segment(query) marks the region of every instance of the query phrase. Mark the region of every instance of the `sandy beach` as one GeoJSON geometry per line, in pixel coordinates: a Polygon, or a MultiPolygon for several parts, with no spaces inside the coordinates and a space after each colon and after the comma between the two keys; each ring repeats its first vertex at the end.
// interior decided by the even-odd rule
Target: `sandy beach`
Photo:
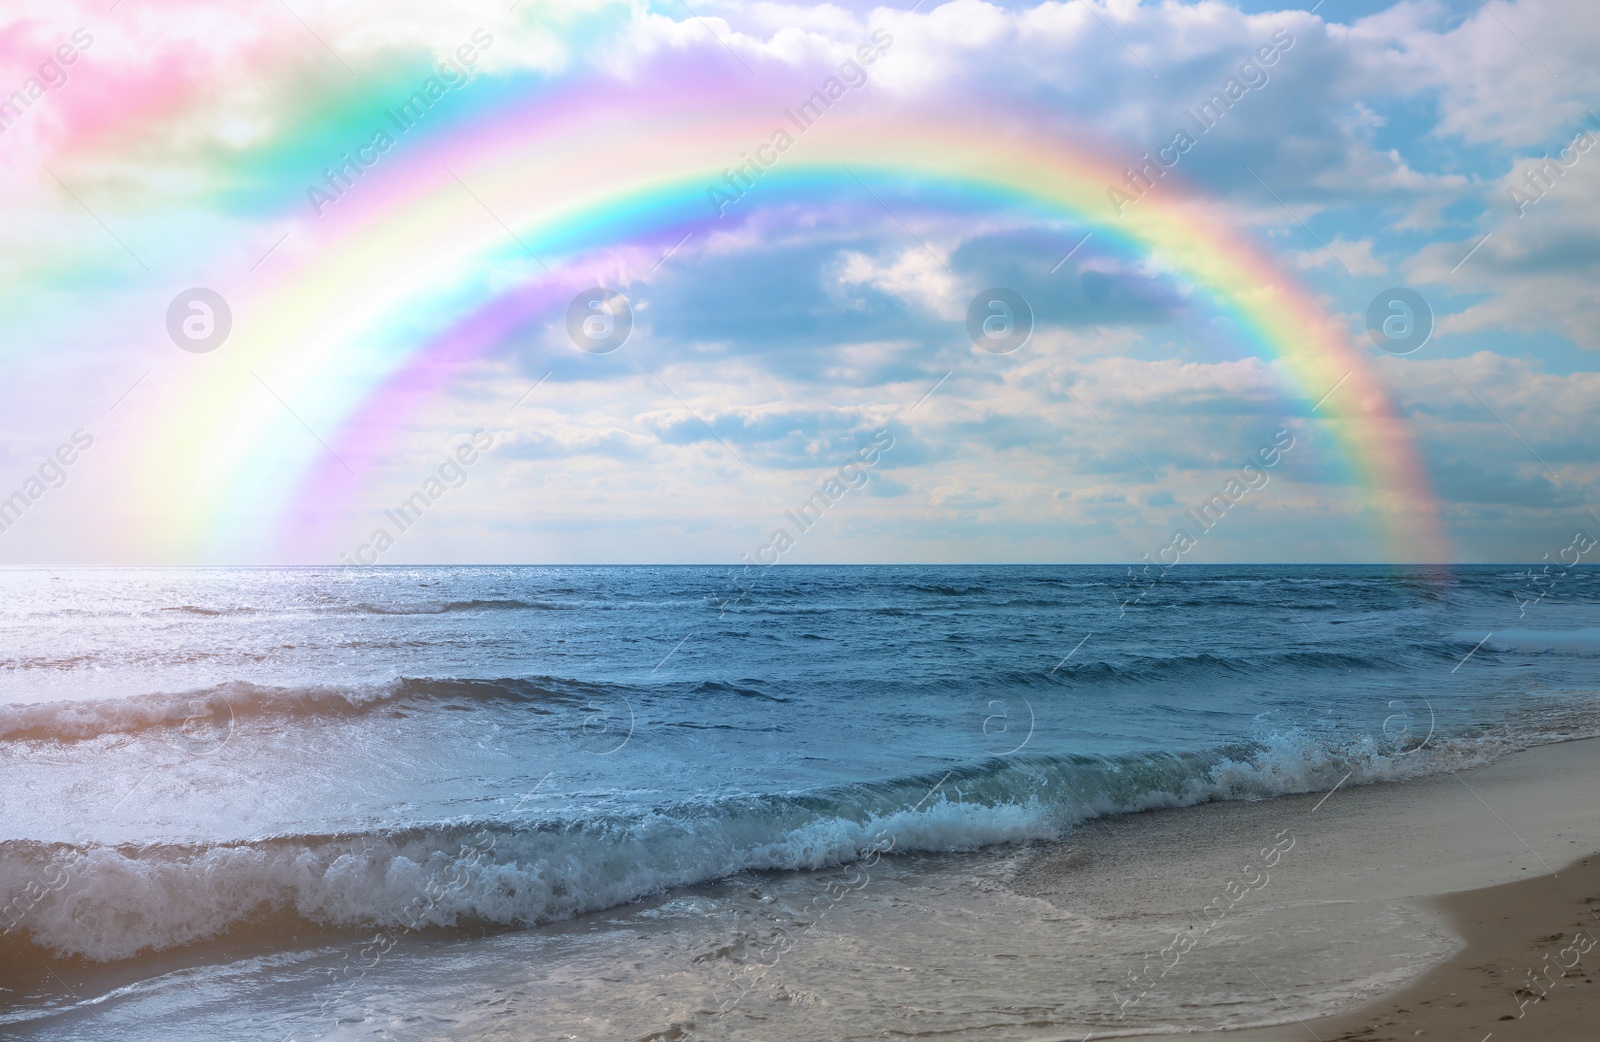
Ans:
{"type": "MultiPolygon", "coordinates": [[[[1594,1037],[1593,971],[1600,956],[1600,889],[1599,824],[1600,745],[1592,739],[1536,748],[1471,771],[1320,794],[1131,816],[1099,828],[1095,844],[1053,853],[1019,873],[1018,888],[1092,915],[1126,915],[1136,893],[1142,900],[1129,928],[1150,928],[1152,938],[1187,918],[1204,936],[1172,971],[1232,981],[1242,995],[1275,998],[1280,1024],[1209,1033],[1236,1042],[1431,1037],[1563,1040],[1594,1037]],[[1244,912],[1214,930],[1192,920],[1207,894],[1238,878],[1262,840],[1285,831],[1296,841],[1244,912]],[[1306,980],[1304,965],[1323,956],[1329,921],[1367,926],[1353,951],[1331,961],[1342,980],[1306,980]],[[1420,974],[1399,968],[1391,956],[1410,934],[1412,954],[1436,945],[1432,966],[1420,974]],[[1300,986],[1275,994],[1269,965],[1284,966],[1300,986]],[[1095,860],[1117,861],[1117,871],[1095,871],[1095,860]]],[[[1112,1022],[1093,1030],[1094,1038],[1131,1033],[1112,1022]]]]}
{"type": "Polygon", "coordinates": [[[1375,1042],[1412,1038],[1535,1040],[1542,1042],[1572,1042],[1596,1037],[1600,1006],[1593,988],[1600,934],[1600,857],[1587,857],[1560,870],[1559,878],[1542,877],[1444,896],[1430,902],[1448,916],[1452,928],[1466,941],[1463,950],[1410,985],[1349,1014],[1266,1029],[1212,1033],[1210,1037],[1241,1042],[1295,1042],[1310,1037],[1326,1041],[1375,1042]]]}

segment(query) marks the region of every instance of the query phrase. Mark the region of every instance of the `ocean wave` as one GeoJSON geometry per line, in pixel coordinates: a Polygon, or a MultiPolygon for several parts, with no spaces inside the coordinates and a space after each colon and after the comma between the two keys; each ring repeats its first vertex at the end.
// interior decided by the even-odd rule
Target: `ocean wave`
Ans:
{"type": "MultiPolygon", "coordinates": [[[[102,604],[92,609],[73,607],[52,607],[27,613],[34,618],[90,618],[94,619],[185,616],[193,616],[199,619],[260,616],[335,615],[417,616],[494,611],[547,611],[581,607],[542,600],[496,597],[443,600],[396,601],[391,604],[321,596],[306,602],[289,601],[272,605],[184,603],[144,608],[123,608],[102,604]]],[[[578,591],[551,590],[546,592],[555,594],[578,591]]]]}
{"type": "Polygon", "coordinates": [[[438,602],[403,603],[384,605],[365,603],[357,603],[346,606],[339,606],[336,610],[379,615],[428,615],[464,612],[510,610],[557,610],[560,606],[549,602],[508,599],[472,599],[438,602]]]}
{"type": "Polygon", "coordinates": [[[966,584],[960,585],[937,583],[921,583],[913,582],[902,585],[902,589],[922,593],[928,593],[940,596],[958,597],[963,596],[990,596],[995,592],[991,587],[983,584],[966,584]]]}
{"type": "Polygon", "coordinates": [[[715,681],[704,681],[694,688],[692,693],[698,695],[732,694],[737,696],[787,704],[791,699],[767,693],[753,686],[754,681],[743,681],[738,684],[715,681]]]}
{"type": "Polygon", "coordinates": [[[1140,655],[1115,656],[1107,659],[1078,658],[1061,664],[1055,671],[1000,671],[993,676],[1001,682],[1026,687],[1091,684],[1135,684],[1212,679],[1217,680],[1278,674],[1302,675],[1321,672],[1375,671],[1405,668],[1391,657],[1353,650],[1348,651],[1284,650],[1238,655],[1208,652],[1154,656],[1140,655]]]}
{"type": "MultiPolygon", "coordinates": [[[[456,709],[512,703],[533,714],[549,713],[592,703],[611,705],[649,695],[645,688],[548,676],[512,678],[400,678],[392,681],[342,685],[272,686],[236,680],[184,692],[163,692],[116,698],[73,700],[0,706],[0,741],[35,740],[77,741],[109,734],[129,734],[170,729],[192,732],[196,741],[215,736],[240,721],[253,719],[290,721],[314,718],[347,718],[406,709],[456,709]]],[[[791,699],[756,687],[757,681],[746,679],[737,682],[705,681],[694,686],[664,685],[649,690],[700,697],[732,696],[761,702],[788,703],[791,699]]]]}
{"type": "MultiPolygon", "coordinates": [[[[1509,628],[1492,633],[1492,638],[1484,642],[1485,649],[1495,648],[1524,652],[1590,657],[1600,655],[1600,628],[1582,628],[1548,629],[1509,628]]],[[[1458,634],[1456,638],[1465,642],[1471,639],[1465,634],[1458,634]]]]}
{"type": "Polygon", "coordinates": [[[1,944],[35,945],[62,954],[108,962],[195,943],[270,921],[280,940],[299,922],[334,928],[403,930],[511,928],[564,919],[681,887],[752,871],[825,869],[847,864],[873,852],[950,852],[1023,841],[1056,839],[1088,818],[1231,799],[1255,799],[1412,777],[1484,763],[1515,746],[1499,735],[1433,742],[1413,751],[1373,737],[1338,741],[1291,731],[1254,742],[1188,754],[1156,753],[1111,757],[1033,755],[989,760],[877,783],[839,786],[810,793],[729,797],[575,820],[453,822],[353,834],[281,836],[246,842],[144,845],[0,843],[1,944]]]}
{"type": "Polygon", "coordinates": [[[158,693],[111,699],[66,701],[0,706],[0,740],[81,740],[109,734],[175,729],[210,734],[245,718],[352,717],[386,709],[424,705],[455,706],[501,702],[525,704],[536,714],[544,704],[580,702],[587,699],[609,697],[615,693],[603,685],[551,677],[485,679],[433,679],[403,678],[388,683],[278,687],[235,681],[181,693],[158,693]]]}

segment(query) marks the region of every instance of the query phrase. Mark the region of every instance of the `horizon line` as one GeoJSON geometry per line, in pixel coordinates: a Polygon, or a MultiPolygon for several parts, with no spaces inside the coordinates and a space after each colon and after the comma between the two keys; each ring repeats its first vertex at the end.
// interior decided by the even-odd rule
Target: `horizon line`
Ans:
{"type": "MultiPolygon", "coordinates": [[[[794,568],[1047,568],[1078,567],[1087,568],[1160,566],[1153,562],[1116,561],[1108,562],[1004,562],[982,561],[956,562],[779,562],[757,565],[741,561],[723,562],[441,562],[353,564],[341,562],[313,563],[186,563],[60,564],[0,564],[0,571],[33,571],[111,569],[266,569],[367,570],[429,568],[709,568],[721,567],[794,568]]],[[[1222,562],[1179,562],[1164,566],[1168,571],[1179,568],[1310,567],[1345,568],[1393,567],[1398,568],[1443,569],[1471,567],[1521,567],[1540,563],[1525,561],[1429,562],[1226,561],[1222,562]]],[[[1600,562],[1579,562],[1566,568],[1600,567],[1600,562]]]]}

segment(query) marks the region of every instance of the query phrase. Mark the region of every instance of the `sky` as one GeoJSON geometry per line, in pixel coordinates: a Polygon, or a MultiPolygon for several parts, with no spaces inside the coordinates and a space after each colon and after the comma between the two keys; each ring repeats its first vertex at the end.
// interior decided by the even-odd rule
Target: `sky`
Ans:
{"type": "Polygon", "coordinates": [[[0,17],[0,566],[195,564],[1088,562],[1546,562],[1600,528],[1600,293],[1600,6],[1568,2],[1149,2],[833,4],[369,1],[246,3],[12,1],[0,17]]]}

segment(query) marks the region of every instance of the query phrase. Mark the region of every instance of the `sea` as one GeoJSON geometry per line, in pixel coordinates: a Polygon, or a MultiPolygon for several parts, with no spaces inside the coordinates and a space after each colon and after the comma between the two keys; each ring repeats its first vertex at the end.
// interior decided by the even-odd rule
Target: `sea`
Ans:
{"type": "MultiPolygon", "coordinates": [[[[1460,770],[1546,743],[1600,735],[1600,572],[1588,567],[1180,566],[1163,571],[1123,566],[503,567],[3,570],[0,579],[0,1036],[8,1039],[310,1042],[317,1039],[1084,1039],[1269,1021],[1276,1010],[1196,968],[1129,997],[1137,907],[1078,910],[1034,897],[1019,881],[1038,857],[1083,849],[1099,873],[1152,852],[1096,850],[1105,824],[1140,812],[1322,792],[1460,770]]],[[[1358,959],[1319,980],[1277,982],[1312,1004],[1346,998],[1377,972],[1358,959]]],[[[1438,952],[1409,951],[1399,929],[1382,972],[1404,973],[1438,952]]]]}

